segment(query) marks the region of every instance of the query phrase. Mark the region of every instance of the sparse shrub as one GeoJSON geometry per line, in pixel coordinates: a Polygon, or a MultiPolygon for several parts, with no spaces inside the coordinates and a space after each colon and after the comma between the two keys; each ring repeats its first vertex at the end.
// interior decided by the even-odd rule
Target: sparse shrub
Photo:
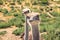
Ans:
{"type": "Polygon", "coordinates": [[[10,3],[10,5],[15,5],[14,1],[13,3],[10,3]]]}
{"type": "Polygon", "coordinates": [[[8,12],[8,13],[3,16],[12,16],[12,13],[8,12]]]}
{"type": "Polygon", "coordinates": [[[32,0],[32,5],[38,5],[39,1],[40,0],[34,0],[33,2],[32,0]]]}
{"type": "Polygon", "coordinates": [[[12,5],[10,12],[10,13],[14,13],[17,12],[12,5]]]}
{"type": "Polygon", "coordinates": [[[19,14],[18,13],[14,13],[14,17],[17,17],[19,14]]]}
{"type": "Polygon", "coordinates": [[[1,11],[5,14],[4,15],[8,13],[8,10],[6,9],[4,9],[1,11]]]}
{"type": "Polygon", "coordinates": [[[0,8],[0,12],[2,12],[2,8],[0,8]]]}
{"type": "Polygon", "coordinates": [[[27,7],[28,6],[31,5],[29,3],[25,3],[27,7]]]}
{"type": "Polygon", "coordinates": [[[11,24],[16,26],[19,27],[23,27],[24,20],[22,18],[14,17],[16,18],[11,18],[13,19],[9,20],[9,24],[10,22],[11,24]]]}
{"type": "Polygon", "coordinates": [[[0,35],[4,35],[8,32],[5,31],[2,31],[1,30],[0,35]]]}
{"type": "Polygon", "coordinates": [[[16,2],[16,0],[13,0],[13,2],[16,2]]]}
{"type": "Polygon", "coordinates": [[[0,24],[0,28],[6,28],[11,26],[12,25],[6,22],[1,22],[0,24]]]}
{"type": "MultiPolygon", "coordinates": [[[[47,19],[46,17],[45,20],[43,16],[40,26],[40,32],[43,32],[41,33],[45,32],[48,34],[42,34],[41,37],[43,37],[44,40],[60,40],[60,17],[58,16],[55,18],[49,18],[47,22],[46,18],[47,19]],[[43,21],[43,19],[44,19],[44,20],[43,21]]],[[[55,13],[54,15],[56,15],[55,13]]],[[[42,15],[43,15],[43,14],[42,13],[42,15]]],[[[46,16],[46,15],[45,14],[45,16],[46,16]]]]}
{"type": "MultiPolygon", "coordinates": [[[[44,34],[40,37],[43,37],[43,39],[48,40],[60,40],[60,31],[56,31],[56,29],[48,31],[48,34],[44,34]]],[[[58,30],[58,29],[57,28],[57,30],[58,30]]]]}
{"type": "Polygon", "coordinates": [[[23,23],[21,19],[20,18],[16,18],[15,22],[14,23],[15,26],[19,27],[23,27],[23,23]]]}
{"type": "Polygon", "coordinates": [[[60,13],[56,12],[52,12],[51,14],[56,17],[60,17],[60,13]]]}
{"type": "Polygon", "coordinates": [[[3,5],[3,1],[1,0],[0,1],[0,5],[3,5]]]}
{"type": "Polygon", "coordinates": [[[14,10],[14,6],[10,6],[10,9],[11,7],[13,11],[14,10]]]}
{"type": "Polygon", "coordinates": [[[18,4],[21,4],[22,1],[25,1],[23,0],[17,0],[18,4]]]}
{"type": "Polygon", "coordinates": [[[24,31],[24,27],[17,29],[13,31],[13,34],[18,35],[22,34],[24,31]]]}
{"type": "Polygon", "coordinates": [[[0,8],[0,12],[2,12],[4,16],[8,16],[6,15],[10,16],[13,14],[6,9],[4,9],[0,8]]]}
{"type": "Polygon", "coordinates": [[[41,1],[40,5],[45,6],[45,5],[49,5],[49,4],[48,0],[41,0],[41,1]]]}
{"type": "Polygon", "coordinates": [[[34,12],[38,12],[40,11],[36,8],[38,7],[30,9],[34,12]]]}

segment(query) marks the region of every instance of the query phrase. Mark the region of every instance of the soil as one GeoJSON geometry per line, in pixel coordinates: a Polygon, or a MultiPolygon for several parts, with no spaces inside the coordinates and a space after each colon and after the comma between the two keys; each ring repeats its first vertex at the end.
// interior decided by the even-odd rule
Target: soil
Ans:
{"type": "Polygon", "coordinates": [[[21,36],[17,36],[11,33],[13,32],[13,31],[17,29],[17,27],[13,26],[10,27],[12,28],[0,29],[0,31],[6,31],[8,32],[4,35],[0,35],[0,40],[21,40],[20,37],[21,36]]]}

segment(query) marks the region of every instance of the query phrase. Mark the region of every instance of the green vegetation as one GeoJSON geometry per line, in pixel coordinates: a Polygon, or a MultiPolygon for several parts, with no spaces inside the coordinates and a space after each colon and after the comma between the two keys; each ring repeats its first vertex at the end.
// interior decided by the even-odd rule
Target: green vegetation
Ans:
{"type": "Polygon", "coordinates": [[[36,8],[30,9],[34,12],[38,12],[40,11],[36,8]]]}
{"type": "Polygon", "coordinates": [[[54,12],[50,14],[54,15],[52,16],[55,16],[55,18],[47,18],[47,15],[45,15],[41,14],[41,18],[40,31],[41,33],[46,32],[48,34],[42,34],[43,39],[48,40],[60,40],[60,15],[59,17],[60,13],[54,12]]]}
{"type": "Polygon", "coordinates": [[[7,21],[12,24],[13,25],[14,25],[18,27],[23,27],[23,23],[26,22],[24,20],[24,16],[23,16],[20,14],[14,14],[15,18],[10,19],[12,20],[7,21]]]}
{"type": "Polygon", "coordinates": [[[9,23],[12,23],[10,24],[14,25],[18,27],[22,27],[23,26],[23,22],[19,19],[21,18],[14,18],[10,20],[9,23]]]}
{"type": "Polygon", "coordinates": [[[22,28],[16,29],[17,30],[13,31],[13,34],[18,35],[22,35],[20,34],[24,33],[24,27],[20,27],[22,28]]]}
{"type": "Polygon", "coordinates": [[[4,8],[5,9],[0,8],[0,12],[2,12],[4,16],[8,16],[7,15],[9,16],[12,15],[8,10],[4,8]]]}
{"type": "Polygon", "coordinates": [[[2,8],[0,8],[0,12],[2,12],[2,8]]]}
{"type": "Polygon", "coordinates": [[[38,4],[42,6],[44,6],[49,4],[48,1],[49,0],[31,0],[33,6],[34,5],[38,5],[38,4]]]}
{"type": "Polygon", "coordinates": [[[52,12],[51,14],[56,17],[60,17],[60,13],[56,12],[52,12]]]}
{"type": "Polygon", "coordinates": [[[31,0],[33,6],[34,5],[38,5],[39,1],[40,0],[31,0]]]}
{"type": "Polygon", "coordinates": [[[1,0],[0,1],[0,5],[3,5],[3,1],[1,0]]]}
{"type": "Polygon", "coordinates": [[[49,5],[48,0],[41,0],[41,3],[39,3],[43,6],[48,5],[48,3],[49,5]]]}
{"type": "Polygon", "coordinates": [[[21,2],[25,0],[17,0],[18,4],[19,4],[23,3],[21,2]]]}
{"type": "Polygon", "coordinates": [[[11,24],[6,22],[1,22],[0,24],[0,28],[6,28],[11,26],[11,24]]]}
{"type": "Polygon", "coordinates": [[[15,5],[15,3],[10,3],[10,5],[15,5]]]}
{"type": "Polygon", "coordinates": [[[57,29],[57,30],[53,28],[53,30],[49,29],[51,31],[48,31],[48,34],[43,34],[42,37],[46,40],[60,40],[60,29],[57,29]]]}
{"type": "Polygon", "coordinates": [[[5,31],[2,31],[1,30],[0,35],[4,35],[8,32],[5,31]]]}
{"type": "Polygon", "coordinates": [[[16,2],[16,0],[12,0],[12,2],[16,2]]]}
{"type": "Polygon", "coordinates": [[[5,14],[3,15],[8,14],[8,10],[6,9],[2,9],[2,13],[3,13],[5,14]]]}

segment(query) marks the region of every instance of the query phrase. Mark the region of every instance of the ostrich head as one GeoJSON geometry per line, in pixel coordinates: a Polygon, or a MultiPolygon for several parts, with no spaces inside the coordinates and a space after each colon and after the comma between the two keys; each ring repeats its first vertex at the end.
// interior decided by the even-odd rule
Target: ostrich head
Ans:
{"type": "Polygon", "coordinates": [[[23,14],[28,18],[26,19],[30,21],[39,20],[39,13],[33,12],[31,12],[29,8],[25,8],[24,10],[23,8],[23,14]]]}
{"type": "Polygon", "coordinates": [[[33,21],[37,21],[35,20],[39,21],[39,13],[34,12],[30,12],[32,13],[27,14],[27,18],[30,22],[33,21]]]}
{"type": "Polygon", "coordinates": [[[26,15],[26,14],[30,13],[30,9],[28,8],[24,8],[26,9],[23,9],[22,13],[26,15]]]}

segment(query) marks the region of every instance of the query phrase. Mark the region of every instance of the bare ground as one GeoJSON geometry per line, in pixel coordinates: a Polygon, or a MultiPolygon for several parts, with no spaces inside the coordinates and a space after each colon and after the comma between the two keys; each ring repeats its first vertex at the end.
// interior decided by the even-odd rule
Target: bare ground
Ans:
{"type": "Polygon", "coordinates": [[[14,36],[16,35],[12,34],[13,31],[17,29],[17,27],[13,26],[10,27],[12,28],[0,29],[0,31],[6,31],[8,32],[4,35],[0,35],[0,40],[21,40],[19,36],[14,36]]]}

